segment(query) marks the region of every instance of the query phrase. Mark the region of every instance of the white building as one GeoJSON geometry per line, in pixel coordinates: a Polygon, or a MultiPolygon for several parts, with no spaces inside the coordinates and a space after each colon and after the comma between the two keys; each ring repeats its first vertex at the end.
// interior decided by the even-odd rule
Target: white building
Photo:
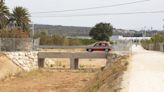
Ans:
{"type": "Polygon", "coordinates": [[[124,37],[121,35],[114,35],[110,37],[110,40],[113,41],[124,40],[128,40],[135,41],[135,40],[139,41],[144,40],[148,40],[152,38],[150,37],[124,37]]]}
{"type": "Polygon", "coordinates": [[[93,39],[89,36],[68,36],[65,38],[71,38],[84,39],[93,39]]]}

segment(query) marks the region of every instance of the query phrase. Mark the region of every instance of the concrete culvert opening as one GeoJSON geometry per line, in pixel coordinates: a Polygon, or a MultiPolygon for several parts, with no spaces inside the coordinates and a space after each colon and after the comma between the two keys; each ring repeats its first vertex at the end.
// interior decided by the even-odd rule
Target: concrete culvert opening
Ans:
{"type": "MultiPolygon", "coordinates": [[[[47,58],[46,57],[45,61],[44,65],[45,63],[45,68],[58,69],[70,69],[70,59],[66,58],[59,59],[55,58],[47,58]]],[[[87,69],[91,68],[96,69],[100,69],[101,67],[106,65],[106,59],[78,59],[78,69],[87,69]]]]}

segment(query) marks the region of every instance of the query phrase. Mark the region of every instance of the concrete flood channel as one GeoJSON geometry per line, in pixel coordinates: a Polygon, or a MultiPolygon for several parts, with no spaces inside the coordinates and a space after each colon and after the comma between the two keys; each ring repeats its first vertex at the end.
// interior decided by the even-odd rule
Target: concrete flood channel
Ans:
{"type": "MultiPolygon", "coordinates": [[[[39,69],[44,68],[44,62],[45,58],[68,58],[71,60],[67,62],[70,62],[70,69],[78,69],[79,64],[78,66],[79,59],[84,58],[102,58],[106,59],[106,67],[102,67],[99,71],[100,72],[96,73],[94,78],[90,80],[89,84],[90,86],[83,88],[84,90],[84,92],[88,91],[89,92],[108,92],[110,91],[106,91],[110,89],[106,89],[109,88],[111,89],[111,92],[115,92],[117,90],[119,90],[118,84],[120,84],[120,77],[123,72],[126,68],[127,63],[127,59],[124,58],[129,56],[122,56],[111,53],[107,54],[103,52],[103,53],[82,53],[80,55],[80,52],[76,53],[63,53],[45,52],[40,52],[40,55],[39,52],[5,52],[5,54],[8,58],[12,60],[12,62],[18,66],[24,71],[28,71],[28,72],[39,69]],[[114,87],[112,88],[106,85],[110,85],[111,86],[111,84],[106,83],[107,81],[111,81],[111,83],[115,82],[117,83],[117,87],[114,87]],[[105,91],[101,91],[103,88],[104,90],[105,91]],[[107,87],[104,89],[103,87],[107,87]],[[113,90],[116,90],[114,91],[112,91],[113,90]],[[104,84],[105,86],[103,86],[104,84]],[[109,79],[110,78],[112,79],[109,79]]],[[[79,92],[77,91],[69,91],[72,92],[79,92]]],[[[116,84],[113,84],[112,86],[116,86],[116,84]]],[[[50,92],[48,91],[42,91],[45,92],[50,92]]]]}

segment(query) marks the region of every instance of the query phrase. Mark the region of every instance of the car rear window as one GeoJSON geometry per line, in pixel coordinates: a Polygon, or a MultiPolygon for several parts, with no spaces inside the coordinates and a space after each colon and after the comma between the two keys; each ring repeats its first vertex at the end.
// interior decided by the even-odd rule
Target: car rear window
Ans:
{"type": "Polygon", "coordinates": [[[107,47],[109,45],[106,43],[97,43],[93,46],[98,47],[107,47]]]}

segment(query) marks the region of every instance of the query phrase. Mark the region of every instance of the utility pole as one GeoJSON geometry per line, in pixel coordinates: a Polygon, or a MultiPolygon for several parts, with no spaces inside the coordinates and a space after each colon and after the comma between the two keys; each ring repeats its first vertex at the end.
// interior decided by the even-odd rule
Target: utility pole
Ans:
{"type": "Polygon", "coordinates": [[[31,36],[30,36],[32,40],[32,50],[34,50],[34,38],[35,32],[34,34],[35,29],[35,25],[34,22],[31,22],[31,29],[30,27],[31,31],[31,36]]]}
{"type": "Polygon", "coordinates": [[[153,28],[151,25],[151,30],[152,32],[153,28]]]}
{"type": "Polygon", "coordinates": [[[32,27],[32,36],[34,39],[34,35],[35,25],[33,22],[32,27]]]}
{"type": "MultiPolygon", "coordinates": [[[[164,31],[164,24],[163,26],[163,33],[164,31]]],[[[163,20],[164,22],[164,19],[163,20]]]]}
{"type": "Polygon", "coordinates": [[[145,27],[144,25],[143,30],[142,36],[145,37],[146,37],[146,25],[145,27]]]}
{"type": "Polygon", "coordinates": [[[33,51],[35,49],[34,46],[34,37],[35,25],[33,21],[32,28],[32,32],[33,44],[33,51]]]}
{"type": "Polygon", "coordinates": [[[147,33],[146,26],[143,28],[145,29],[145,33],[144,34],[146,38],[147,33]]]}

